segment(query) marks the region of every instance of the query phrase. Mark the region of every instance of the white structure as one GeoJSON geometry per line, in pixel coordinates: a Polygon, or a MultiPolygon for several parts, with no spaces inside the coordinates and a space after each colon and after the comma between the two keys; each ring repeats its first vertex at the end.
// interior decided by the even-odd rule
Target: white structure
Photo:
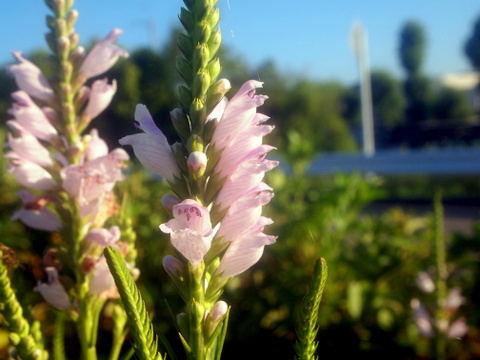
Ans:
{"type": "Polygon", "coordinates": [[[367,156],[372,156],[375,152],[375,143],[373,119],[371,88],[371,83],[368,56],[368,41],[366,32],[358,21],[353,24],[350,41],[353,50],[358,62],[360,82],[361,100],[362,124],[363,146],[363,153],[367,156]]]}

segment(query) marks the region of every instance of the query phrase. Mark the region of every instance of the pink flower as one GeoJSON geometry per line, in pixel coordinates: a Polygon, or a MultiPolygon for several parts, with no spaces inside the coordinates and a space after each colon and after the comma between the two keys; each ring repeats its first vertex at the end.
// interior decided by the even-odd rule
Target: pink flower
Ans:
{"type": "Polygon", "coordinates": [[[429,293],[433,292],[435,289],[435,285],[431,277],[427,272],[423,271],[418,274],[418,275],[415,280],[417,287],[424,292],[429,293]]]}
{"type": "Polygon", "coordinates": [[[100,246],[101,248],[105,248],[107,246],[115,246],[119,240],[121,235],[120,230],[118,226],[113,226],[109,228],[111,229],[99,228],[93,229],[89,231],[85,238],[85,240],[93,244],[100,246]]]}
{"type": "Polygon", "coordinates": [[[93,275],[90,282],[90,293],[98,296],[105,292],[112,292],[112,290],[116,288],[115,283],[110,271],[107,263],[105,257],[102,256],[96,263],[93,269],[93,275]]]}
{"type": "Polygon", "coordinates": [[[59,218],[45,206],[52,201],[48,196],[44,196],[37,198],[25,190],[22,190],[17,193],[23,204],[22,208],[14,213],[11,219],[14,220],[19,220],[29,227],[40,230],[49,231],[56,231],[62,227],[62,224],[59,218]]]}
{"type": "Polygon", "coordinates": [[[21,157],[17,154],[13,152],[5,153],[5,158],[9,159],[8,172],[12,174],[21,185],[29,189],[46,191],[54,189],[57,185],[57,184],[49,172],[39,165],[33,162],[27,160],[21,157]]]}
{"type": "Polygon", "coordinates": [[[432,324],[432,320],[425,307],[418,299],[411,299],[411,305],[413,312],[413,316],[418,329],[421,335],[430,338],[434,335],[434,330],[432,324]]]}
{"type": "Polygon", "coordinates": [[[17,91],[11,94],[15,102],[9,112],[9,114],[15,117],[15,121],[10,120],[6,123],[11,127],[17,130],[20,128],[30,133],[39,139],[43,140],[50,141],[57,136],[57,132],[48,119],[44,110],[40,109],[32,100],[28,94],[24,91],[17,91]]]}
{"type": "Polygon", "coordinates": [[[83,111],[82,116],[92,119],[98,116],[102,112],[103,112],[110,103],[117,89],[117,85],[115,79],[110,85],[107,79],[103,79],[101,80],[96,80],[92,85],[87,105],[83,111]]]}
{"type": "Polygon", "coordinates": [[[466,321],[466,319],[462,317],[458,319],[451,323],[448,329],[447,336],[449,338],[460,338],[464,336],[468,331],[468,327],[466,321]]]}
{"type": "Polygon", "coordinates": [[[63,169],[61,173],[62,179],[62,186],[70,195],[78,198],[80,204],[85,204],[99,197],[113,189],[115,182],[124,178],[121,169],[123,166],[123,161],[128,160],[128,155],[123,149],[117,148],[107,155],[99,157],[82,165],[70,165],[63,169]]]}
{"type": "Polygon", "coordinates": [[[129,135],[119,140],[120,144],[125,145],[131,145],[135,154],[141,163],[150,171],[163,177],[168,181],[174,183],[175,179],[180,177],[180,170],[173,156],[171,149],[165,136],[155,124],[150,114],[145,105],[138,104],[136,108],[135,115],[135,119],[138,123],[138,127],[145,132],[143,133],[129,135]]]}
{"type": "Polygon", "coordinates": [[[88,143],[87,147],[85,151],[85,159],[87,162],[106,155],[108,154],[108,147],[106,143],[103,139],[98,136],[98,132],[95,128],[90,131],[90,139],[88,143]]]}
{"type": "Polygon", "coordinates": [[[116,62],[120,56],[124,57],[128,57],[128,52],[114,44],[118,40],[118,36],[123,32],[119,29],[114,29],[102,40],[95,45],[85,58],[80,68],[79,73],[83,75],[84,77],[89,78],[102,74],[111,68],[116,62]]]}
{"type": "Polygon", "coordinates": [[[210,248],[212,239],[215,233],[212,228],[208,209],[202,206],[197,202],[191,199],[187,199],[178,204],[173,207],[173,212],[174,218],[166,223],[160,225],[160,228],[164,233],[171,234],[171,241],[174,247],[191,263],[194,268],[199,265],[210,248]]]}
{"type": "Polygon", "coordinates": [[[19,63],[8,67],[9,72],[14,76],[17,86],[31,96],[44,101],[48,101],[52,99],[53,95],[53,90],[39,68],[31,62],[23,57],[21,52],[16,51],[11,52],[19,63]]]}
{"type": "Polygon", "coordinates": [[[221,274],[224,279],[235,276],[242,273],[258,262],[262,255],[265,246],[275,243],[277,237],[269,235],[264,235],[263,230],[264,226],[273,223],[270,219],[260,217],[256,225],[246,231],[232,241],[230,243],[224,255],[221,260],[219,267],[217,271],[221,274]]]}
{"type": "Polygon", "coordinates": [[[47,302],[53,306],[60,309],[67,310],[72,306],[68,296],[63,286],[59,281],[57,269],[53,267],[47,267],[45,270],[48,279],[46,283],[39,283],[33,290],[40,293],[47,302]]]}
{"type": "Polygon", "coordinates": [[[19,137],[13,137],[9,132],[8,137],[8,145],[16,155],[23,159],[44,167],[48,167],[53,165],[53,161],[48,150],[38,141],[36,137],[31,134],[26,132],[22,132],[19,137]]]}
{"type": "Polygon", "coordinates": [[[445,303],[445,307],[450,310],[453,311],[457,310],[465,301],[465,299],[461,294],[461,289],[458,287],[454,287],[456,288],[452,288],[449,292],[445,303]]]}

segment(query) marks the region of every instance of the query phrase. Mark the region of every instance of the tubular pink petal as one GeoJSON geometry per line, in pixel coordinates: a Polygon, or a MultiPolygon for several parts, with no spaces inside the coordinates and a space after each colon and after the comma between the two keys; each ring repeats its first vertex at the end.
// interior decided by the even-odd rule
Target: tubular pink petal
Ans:
{"type": "MultiPolygon", "coordinates": [[[[11,94],[11,95],[16,102],[12,106],[9,110],[9,114],[15,117],[16,122],[24,129],[33,135],[42,140],[50,141],[57,136],[57,132],[48,119],[44,111],[37,106],[26,92],[22,91],[17,91],[11,94]]],[[[7,123],[8,125],[14,128],[16,127],[13,120],[7,123]]]]}
{"type": "Polygon", "coordinates": [[[266,245],[270,245],[275,242],[276,238],[273,236],[266,235],[262,233],[257,233],[255,234],[247,234],[237,239],[230,244],[224,256],[223,256],[218,269],[224,279],[235,276],[245,271],[258,262],[262,255],[266,245]]]}
{"type": "Polygon", "coordinates": [[[19,63],[8,67],[9,72],[14,76],[17,86],[31,96],[44,101],[49,101],[53,96],[53,91],[45,77],[39,68],[31,62],[23,57],[21,52],[16,51],[11,52],[19,63]]]}
{"type": "Polygon", "coordinates": [[[39,165],[21,158],[14,153],[10,152],[5,155],[5,158],[9,159],[8,172],[12,174],[21,185],[29,189],[46,191],[54,189],[57,185],[52,176],[44,168],[39,165]]]}
{"type": "Polygon", "coordinates": [[[82,115],[92,119],[96,117],[105,110],[110,103],[117,89],[117,85],[115,80],[112,81],[112,85],[108,83],[107,79],[100,80],[96,80],[93,84],[89,96],[88,104],[84,110],[82,115]]]}
{"type": "Polygon", "coordinates": [[[145,105],[141,104],[137,104],[135,111],[134,118],[138,123],[138,127],[145,132],[154,134],[160,137],[160,141],[167,143],[167,139],[163,133],[156,125],[150,113],[145,105]]]}
{"type": "Polygon", "coordinates": [[[57,270],[53,267],[48,267],[44,270],[47,274],[48,279],[47,283],[39,283],[33,290],[39,292],[48,303],[55,307],[63,310],[67,310],[71,308],[71,303],[63,285],[60,283],[57,270]]]}
{"type": "Polygon", "coordinates": [[[139,134],[129,135],[119,140],[120,144],[125,145],[131,145],[136,156],[141,163],[150,171],[163,177],[169,181],[174,182],[175,177],[180,177],[180,171],[171,151],[170,147],[167,142],[163,142],[161,137],[158,136],[151,133],[141,133],[139,134]]]}
{"type": "Polygon", "coordinates": [[[128,52],[114,44],[117,41],[118,37],[123,31],[119,29],[114,29],[103,39],[95,45],[85,58],[80,68],[79,73],[88,78],[94,77],[103,73],[110,69],[115,64],[119,57],[128,57],[128,52]]]}
{"type": "Polygon", "coordinates": [[[28,133],[22,133],[20,137],[14,138],[9,132],[8,137],[8,144],[13,151],[20,157],[26,160],[34,163],[41,166],[46,167],[53,165],[53,161],[47,149],[38,141],[36,137],[28,133]]]}

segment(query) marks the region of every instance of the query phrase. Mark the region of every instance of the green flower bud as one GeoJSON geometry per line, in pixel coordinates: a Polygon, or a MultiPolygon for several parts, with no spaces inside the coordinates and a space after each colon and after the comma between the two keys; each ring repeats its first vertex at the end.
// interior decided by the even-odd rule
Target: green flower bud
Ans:
{"type": "Polygon", "coordinates": [[[71,9],[68,13],[66,19],[68,28],[70,29],[73,27],[77,20],[79,16],[79,12],[77,10],[73,9],[71,9]]]}
{"type": "Polygon", "coordinates": [[[220,12],[218,8],[214,8],[216,9],[212,9],[207,15],[205,20],[206,20],[211,27],[211,28],[215,28],[218,24],[220,19],[220,12]]]}
{"type": "Polygon", "coordinates": [[[190,121],[185,113],[182,109],[178,108],[177,108],[170,112],[170,114],[171,120],[174,127],[177,132],[184,141],[189,138],[189,137],[191,133],[191,126],[190,121]]]}
{"type": "Polygon", "coordinates": [[[13,333],[13,332],[9,334],[9,340],[11,344],[15,346],[19,344],[21,340],[20,336],[16,333],[13,333]]]}
{"type": "Polygon", "coordinates": [[[206,95],[208,91],[211,84],[211,78],[208,72],[209,71],[201,71],[194,76],[192,87],[192,95],[196,98],[198,98],[203,99],[206,95]]]}
{"type": "MultiPolygon", "coordinates": [[[[69,38],[65,36],[60,36],[57,41],[58,51],[59,56],[63,59],[65,59],[68,57],[70,50],[70,42],[69,38]]],[[[70,74],[71,76],[71,71],[70,74]]]]}
{"type": "Polygon", "coordinates": [[[178,72],[186,83],[190,84],[192,80],[192,67],[189,61],[185,59],[185,58],[181,56],[177,56],[176,61],[176,68],[178,72]]]}
{"type": "Polygon", "coordinates": [[[191,152],[203,152],[204,148],[204,144],[203,140],[200,136],[196,134],[192,134],[188,140],[187,145],[187,150],[191,152]]]}
{"type": "Polygon", "coordinates": [[[78,46],[79,40],[79,35],[76,33],[72,33],[69,35],[70,45],[70,49],[73,50],[78,46]]]}
{"type": "Polygon", "coordinates": [[[180,84],[177,88],[177,98],[181,105],[183,109],[189,109],[190,105],[191,104],[193,99],[191,91],[185,86],[180,84]]]}
{"type": "Polygon", "coordinates": [[[210,87],[209,92],[207,99],[207,112],[210,113],[217,105],[223,98],[227,92],[231,89],[231,85],[229,80],[225,79],[221,79],[217,81],[210,87]]]}
{"type": "Polygon", "coordinates": [[[193,35],[194,43],[206,43],[210,37],[212,30],[212,28],[206,22],[202,22],[195,27],[193,35]]]}
{"type": "Polygon", "coordinates": [[[210,52],[210,56],[213,57],[217,52],[220,47],[222,38],[220,28],[219,30],[218,28],[213,30],[207,42],[208,48],[210,52]]]}
{"type": "Polygon", "coordinates": [[[210,62],[207,67],[207,69],[210,75],[211,81],[215,81],[215,80],[219,75],[222,69],[220,63],[219,58],[216,58],[210,62]]]}
{"type": "Polygon", "coordinates": [[[198,98],[195,98],[192,102],[190,107],[190,111],[189,112],[192,123],[192,127],[194,131],[197,129],[202,127],[205,121],[206,117],[206,109],[204,101],[198,98]]]}
{"type": "Polygon", "coordinates": [[[63,19],[57,19],[55,20],[56,24],[56,27],[58,31],[58,35],[62,36],[67,34],[67,24],[65,20],[63,19]]]}
{"type": "Polygon", "coordinates": [[[191,61],[192,57],[193,49],[193,45],[190,37],[187,35],[183,33],[179,33],[177,37],[177,44],[179,48],[180,49],[187,60],[191,61]]]}
{"type": "Polygon", "coordinates": [[[182,25],[189,34],[193,29],[194,27],[194,20],[191,12],[182,7],[181,9],[179,18],[182,24],[182,25]]]}
{"type": "Polygon", "coordinates": [[[210,56],[210,52],[206,44],[198,44],[195,48],[193,52],[193,59],[192,64],[195,71],[198,71],[206,68],[211,58],[210,56]]]}

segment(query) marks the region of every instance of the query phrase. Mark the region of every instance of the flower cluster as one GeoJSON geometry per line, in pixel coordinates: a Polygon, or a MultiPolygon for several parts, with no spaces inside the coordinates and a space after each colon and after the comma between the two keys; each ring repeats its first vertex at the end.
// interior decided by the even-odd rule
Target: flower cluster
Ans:
{"type": "MultiPolygon", "coordinates": [[[[101,255],[104,246],[114,244],[119,245],[120,233],[118,228],[104,229],[105,221],[116,212],[118,206],[112,191],[116,182],[123,179],[122,171],[123,162],[130,157],[121,147],[109,152],[106,142],[99,137],[95,129],[82,136],[82,131],[108,106],[116,90],[116,82],[109,83],[106,79],[89,80],[107,71],[119,58],[129,56],[126,51],[115,45],[120,30],[116,29],[94,46],[87,55],[81,46],[75,46],[79,39],[72,30],[67,36],[59,36],[58,47],[69,50],[67,60],[59,63],[68,76],[48,81],[38,67],[18,52],[12,52],[18,62],[7,69],[13,76],[19,89],[11,95],[14,101],[9,113],[12,119],[6,122],[11,131],[8,135],[7,145],[10,150],[4,155],[8,160],[8,170],[23,188],[18,194],[23,206],[12,216],[32,228],[51,232],[58,231],[65,237],[66,250],[81,262],[84,272],[89,275],[90,293],[98,295],[111,292],[114,285],[104,259],[101,255]],[[77,232],[71,239],[72,229],[77,224],[77,232]],[[77,251],[81,247],[86,248],[83,252],[77,251]]],[[[72,303],[59,280],[59,268],[52,259],[60,255],[51,253],[43,260],[48,281],[36,287],[46,300],[58,308],[69,309],[72,303]]],[[[79,15],[72,9],[68,15],[73,19],[79,15]]]]}
{"type": "MultiPolygon", "coordinates": [[[[465,317],[460,317],[453,320],[455,314],[458,309],[465,301],[461,294],[461,289],[457,287],[450,289],[446,298],[441,300],[441,311],[445,314],[444,319],[439,319],[435,320],[425,305],[417,298],[412,299],[410,304],[413,311],[413,316],[417,327],[421,335],[428,338],[432,338],[438,331],[444,334],[449,338],[461,338],[467,333],[468,329],[465,317]]],[[[425,293],[431,293],[435,291],[435,285],[429,273],[422,271],[417,275],[416,282],[418,288],[425,293]]]]}
{"type": "MultiPolygon", "coordinates": [[[[275,237],[263,233],[265,226],[271,224],[271,220],[262,216],[262,206],[267,204],[273,196],[270,187],[263,182],[265,173],[277,165],[276,161],[266,159],[266,154],[274,148],[262,143],[262,138],[273,130],[273,126],[263,124],[269,117],[256,112],[256,108],[264,103],[266,96],[255,94],[255,90],[262,86],[260,82],[252,80],[244,84],[229,102],[225,97],[206,118],[206,122],[211,122],[215,130],[210,143],[205,146],[205,152],[195,151],[184,155],[178,163],[176,153],[179,144],[170,146],[165,136],[155,124],[145,105],[138,105],[135,114],[135,119],[143,133],[126,136],[119,141],[124,145],[131,145],[136,156],[146,168],[166,179],[171,185],[177,196],[166,195],[163,203],[172,211],[173,219],[161,225],[160,229],[171,236],[171,243],[178,252],[194,269],[208,258],[222,257],[215,273],[224,279],[238,275],[254,265],[262,255],[264,247],[275,242],[275,237]],[[184,179],[205,177],[204,187],[199,192],[204,195],[193,198],[181,198],[179,195],[187,191],[184,179]]],[[[172,117],[181,110],[176,108],[172,113],[172,117]]]]}

